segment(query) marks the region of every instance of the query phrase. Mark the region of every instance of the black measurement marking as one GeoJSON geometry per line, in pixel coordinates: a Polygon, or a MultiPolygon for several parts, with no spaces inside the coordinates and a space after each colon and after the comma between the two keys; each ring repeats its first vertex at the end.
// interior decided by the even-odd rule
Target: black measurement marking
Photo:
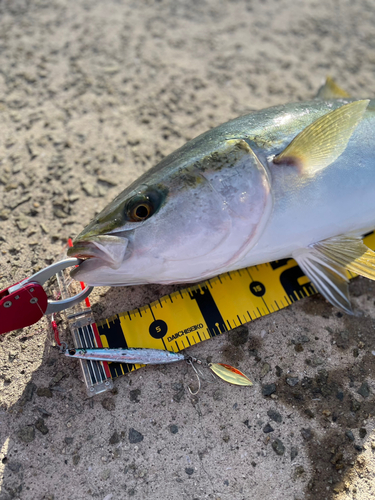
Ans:
{"type": "Polygon", "coordinates": [[[155,320],[150,324],[149,329],[149,334],[155,339],[162,339],[167,334],[168,330],[168,326],[163,320],[157,319],[159,320],[155,320]]]}
{"type": "Polygon", "coordinates": [[[151,305],[149,305],[149,308],[153,318],[155,321],[155,317],[151,307],[151,305]]]}
{"type": "Polygon", "coordinates": [[[258,307],[257,306],[257,310],[259,313],[260,317],[262,317],[263,316],[258,307]]]}
{"type": "Polygon", "coordinates": [[[221,276],[218,276],[218,279],[221,284],[222,284],[221,276]]]}
{"type": "Polygon", "coordinates": [[[128,345],[121,327],[121,323],[119,318],[116,318],[113,322],[112,328],[109,328],[106,323],[98,327],[99,335],[102,335],[106,337],[108,345],[108,347],[113,348],[123,348],[127,349],[128,345]]]}
{"type": "Polygon", "coordinates": [[[231,327],[230,323],[228,319],[227,321],[230,331],[232,329],[232,325],[231,327]]]}
{"type": "Polygon", "coordinates": [[[142,318],[142,314],[140,309],[138,307],[137,310],[141,318],[142,318]]]}
{"type": "Polygon", "coordinates": [[[298,294],[303,291],[303,287],[308,284],[300,285],[299,280],[305,277],[303,272],[298,265],[296,265],[282,272],[280,276],[280,282],[286,293],[290,297],[295,294],[298,298],[300,298],[298,294]]]}
{"type": "Polygon", "coordinates": [[[114,378],[123,374],[129,373],[133,369],[135,365],[134,364],[120,363],[116,363],[112,362],[108,364],[109,369],[113,378],[114,378]],[[117,374],[120,373],[120,375],[117,374]]]}
{"type": "Polygon", "coordinates": [[[161,299],[158,299],[159,305],[160,303],[161,308],[163,308],[162,304],[160,300],[161,299]]]}
{"type": "Polygon", "coordinates": [[[266,291],[264,284],[258,281],[252,281],[249,286],[251,293],[255,296],[260,298],[263,297],[266,291]]]}
{"type": "Polygon", "coordinates": [[[178,351],[180,351],[180,348],[177,341],[175,341],[176,346],[178,351]]]}
{"type": "Polygon", "coordinates": [[[251,316],[249,311],[247,311],[247,313],[250,319],[250,321],[254,321],[253,320],[251,316]]]}
{"type": "Polygon", "coordinates": [[[243,324],[239,316],[240,315],[237,315],[238,320],[239,320],[241,326],[243,324]]]}
{"type": "Polygon", "coordinates": [[[252,282],[253,280],[253,279],[248,268],[246,268],[246,270],[251,280],[252,282]]]}
{"type": "Polygon", "coordinates": [[[129,312],[127,313],[130,321],[132,321],[132,319],[130,313],[129,312]]]}
{"type": "Polygon", "coordinates": [[[168,296],[171,302],[172,304],[173,302],[171,295],[169,294],[168,296]]]}
{"type": "Polygon", "coordinates": [[[200,341],[201,343],[202,340],[200,336],[199,332],[198,330],[197,334],[200,341]]]}
{"type": "Polygon", "coordinates": [[[278,310],[280,310],[280,308],[276,300],[274,300],[275,303],[278,310]]]}
{"type": "Polygon", "coordinates": [[[189,344],[190,347],[191,345],[191,344],[188,336],[186,337],[185,337],[189,344]]]}
{"type": "Polygon", "coordinates": [[[263,302],[265,306],[269,313],[271,313],[271,312],[268,307],[263,297],[262,298],[263,302]]]}
{"type": "Polygon", "coordinates": [[[218,335],[223,332],[221,331],[226,331],[224,320],[212,296],[210,291],[207,286],[202,286],[202,288],[197,290],[191,290],[189,294],[191,299],[196,301],[197,304],[212,337],[218,335]]]}
{"type": "Polygon", "coordinates": [[[273,270],[275,270],[281,267],[282,267],[286,266],[290,259],[291,260],[293,259],[289,258],[287,259],[283,259],[275,261],[274,261],[270,263],[269,264],[273,270]]]}
{"type": "Polygon", "coordinates": [[[227,273],[227,274],[230,279],[231,281],[232,279],[230,272],[227,273]]]}

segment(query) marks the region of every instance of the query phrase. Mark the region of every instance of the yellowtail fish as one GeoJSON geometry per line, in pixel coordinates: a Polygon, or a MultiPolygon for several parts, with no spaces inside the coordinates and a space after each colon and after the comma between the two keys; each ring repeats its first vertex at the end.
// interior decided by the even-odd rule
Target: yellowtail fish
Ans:
{"type": "Polygon", "coordinates": [[[116,197],[78,236],[68,254],[86,259],[71,275],[91,285],[127,285],[151,283],[197,282],[221,273],[271,261],[293,257],[318,290],[334,305],[347,312],[351,312],[346,269],[375,280],[375,254],[363,244],[361,236],[375,227],[375,100],[350,98],[332,80],[328,79],[315,100],[277,106],[240,117],[202,134],[164,159],[116,197]]]}

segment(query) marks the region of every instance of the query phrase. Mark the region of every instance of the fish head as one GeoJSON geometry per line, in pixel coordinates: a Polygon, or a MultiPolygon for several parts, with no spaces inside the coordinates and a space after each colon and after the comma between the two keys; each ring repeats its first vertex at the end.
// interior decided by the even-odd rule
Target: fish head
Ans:
{"type": "Polygon", "coordinates": [[[267,221],[272,205],[270,185],[267,171],[244,141],[226,141],[214,149],[198,154],[190,150],[188,154],[175,154],[168,157],[117,196],[78,236],[67,255],[85,259],[72,273],[73,277],[92,285],[120,285],[152,283],[192,282],[218,274],[237,261],[256,243],[267,221]]]}

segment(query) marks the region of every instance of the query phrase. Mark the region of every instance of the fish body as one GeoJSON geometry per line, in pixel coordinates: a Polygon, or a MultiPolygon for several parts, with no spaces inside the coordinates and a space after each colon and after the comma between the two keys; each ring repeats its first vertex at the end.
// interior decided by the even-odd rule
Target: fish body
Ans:
{"type": "MultiPolygon", "coordinates": [[[[304,248],[316,242],[337,236],[349,234],[361,235],[375,228],[375,103],[373,99],[369,104],[362,120],[354,132],[343,154],[335,161],[327,167],[314,173],[304,172],[293,166],[276,166],[268,163],[271,174],[272,184],[273,208],[266,227],[257,243],[245,257],[243,261],[243,267],[281,259],[292,255],[296,248],[304,248]]],[[[324,114],[348,101],[337,100],[333,102],[315,103],[316,108],[312,109],[308,106],[298,106],[299,110],[294,112],[293,122],[297,119],[298,127],[285,135],[275,126],[275,142],[270,146],[263,149],[263,161],[277,154],[289,144],[298,130],[300,132],[318,116],[324,114]]],[[[287,119],[288,114],[277,117],[274,121],[287,119]]],[[[257,154],[262,158],[262,152],[258,150],[257,154]]]]}
{"type": "Polygon", "coordinates": [[[67,357],[88,360],[92,360],[123,363],[136,364],[168,364],[184,360],[185,358],[184,354],[155,349],[147,349],[137,348],[125,349],[117,348],[113,349],[99,348],[75,348],[73,349],[67,349],[63,352],[67,357]]]}
{"type": "Polygon", "coordinates": [[[364,265],[368,278],[375,279],[375,257],[357,238],[375,226],[375,100],[335,99],[322,99],[273,107],[237,118],[201,135],[167,157],[127,188],[92,221],[77,238],[69,254],[87,259],[71,275],[91,285],[122,285],[156,283],[196,282],[224,272],[275,260],[294,257],[321,293],[334,304],[350,313],[345,269],[357,270],[364,265]]]}

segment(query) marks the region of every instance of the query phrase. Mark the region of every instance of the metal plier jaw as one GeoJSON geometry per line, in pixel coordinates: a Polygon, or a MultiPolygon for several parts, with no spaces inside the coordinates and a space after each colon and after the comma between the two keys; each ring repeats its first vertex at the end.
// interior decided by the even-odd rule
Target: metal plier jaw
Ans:
{"type": "Polygon", "coordinates": [[[50,278],[66,268],[78,265],[83,261],[77,258],[69,258],[48,266],[30,277],[19,282],[1,291],[0,292],[0,334],[4,333],[31,325],[37,322],[42,316],[58,312],[73,306],[85,299],[91,292],[93,287],[87,287],[75,296],[65,299],[56,301],[48,300],[46,292],[43,288],[43,284],[50,278]]]}

